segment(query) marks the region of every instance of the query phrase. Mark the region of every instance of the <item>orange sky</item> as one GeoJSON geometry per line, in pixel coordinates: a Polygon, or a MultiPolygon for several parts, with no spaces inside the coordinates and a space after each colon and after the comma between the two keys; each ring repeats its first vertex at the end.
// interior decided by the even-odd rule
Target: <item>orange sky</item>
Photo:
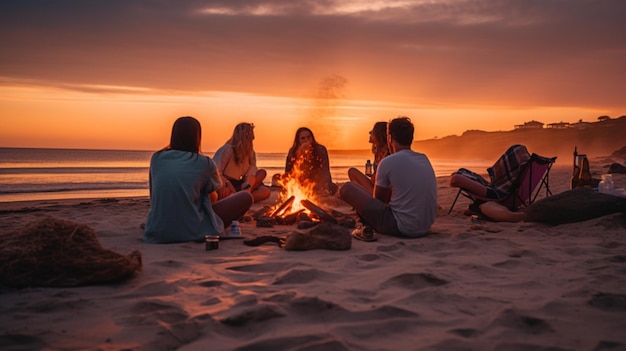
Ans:
{"type": "Polygon", "coordinates": [[[505,130],[529,120],[553,122],[595,121],[600,114],[616,117],[626,114],[623,85],[626,77],[626,2],[621,0],[589,1],[464,0],[446,1],[328,1],[323,5],[289,1],[171,1],[19,1],[0,1],[0,147],[54,147],[156,150],[167,143],[172,122],[179,116],[192,114],[203,124],[203,151],[213,151],[228,139],[235,124],[242,121],[255,123],[257,152],[286,152],[298,126],[310,126],[320,142],[333,149],[369,149],[367,133],[375,122],[406,114],[416,123],[416,140],[463,133],[466,129],[505,130]]]}

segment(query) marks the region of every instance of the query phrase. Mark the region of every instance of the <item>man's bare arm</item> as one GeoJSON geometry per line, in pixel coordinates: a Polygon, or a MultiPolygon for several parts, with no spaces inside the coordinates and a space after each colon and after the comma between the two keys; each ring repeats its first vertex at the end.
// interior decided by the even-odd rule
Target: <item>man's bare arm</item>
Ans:
{"type": "Polygon", "coordinates": [[[391,189],[375,185],[374,190],[374,198],[375,198],[386,204],[389,203],[391,196],[391,189]]]}

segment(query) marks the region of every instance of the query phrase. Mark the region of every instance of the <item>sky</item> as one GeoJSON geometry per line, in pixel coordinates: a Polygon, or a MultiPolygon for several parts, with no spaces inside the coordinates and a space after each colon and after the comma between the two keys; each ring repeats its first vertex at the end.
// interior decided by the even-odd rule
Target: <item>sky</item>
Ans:
{"type": "Polygon", "coordinates": [[[213,152],[229,138],[237,122],[254,122],[256,152],[285,152],[293,142],[295,130],[302,125],[312,129],[318,142],[332,149],[369,149],[368,132],[375,122],[408,115],[415,124],[415,140],[438,138],[474,129],[489,131],[508,130],[527,121],[556,122],[596,121],[599,116],[619,117],[626,114],[626,0],[331,0],[309,1],[279,0],[234,0],[212,1],[186,0],[1,0],[0,5],[0,147],[42,147],[155,150],[168,144],[171,127],[176,117],[192,115],[203,124],[203,151],[213,152]]]}

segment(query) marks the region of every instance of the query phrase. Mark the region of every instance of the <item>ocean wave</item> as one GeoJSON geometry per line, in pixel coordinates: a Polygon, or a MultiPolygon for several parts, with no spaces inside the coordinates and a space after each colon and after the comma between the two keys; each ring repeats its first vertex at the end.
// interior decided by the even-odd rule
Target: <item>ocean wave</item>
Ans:
{"type": "Polygon", "coordinates": [[[150,171],[148,167],[10,167],[4,168],[0,167],[0,174],[82,174],[105,173],[132,173],[145,172],[146,174],[150,171]]]}
{"type": "MultiPolygon", "coordinates": [[[[12,149],[0,148],[0,196],[5,199],[17,197],[42,198],[63,197],[78,193],[104,193],[108,194],[127,193],[148,193],[149,162],[152,152],[134,151],[71,150],[57,149],[12,149]]],[[[366,160],[374,158],[369,152],[329,152],[331,177],[335,183],[344,183],[348,181],[348,169],[352,166],[364,172],[366,160]]],[[[257,166],[267,171],[266,185],[271,184],[272,175],[284,172],[286,153],[257,153],[257,166]]],[[[437,176],[448,175],[462,166],[479,171],[486,169],[487,165],[465,161],[462,165],[456,160],[442,160],[432,160],[437,176]]]]}
{"type": "Polygon", "coordinates": [[[37,193],[48,193],[59,192],[101,190],[133,190],[148,189],[148,182],[124,182],[112,183],[100,182],[94,183],[86,182],[84,183],[57,183],[35,184],[13,184],[3,185],[0,189],[0,194],[14,194],[37,193]]]}

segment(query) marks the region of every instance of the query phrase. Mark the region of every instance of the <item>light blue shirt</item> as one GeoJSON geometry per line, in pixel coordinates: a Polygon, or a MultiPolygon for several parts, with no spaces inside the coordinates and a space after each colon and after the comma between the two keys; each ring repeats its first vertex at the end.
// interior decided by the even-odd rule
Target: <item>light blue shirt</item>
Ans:
{"type": "Polygon", "coordinates": [[[194,153],[176,150],[163,150],[153,154],[150,164],[150,209],[147,216],[144,234],[144,241],[150,243],[167,243],[197,241],[203,241],[206,234],[219,235],[224,231],[224,223],[214,212],[211,205],[209,195],[220,185],[220,180],[216,165],[211,158],[194,153]]]}

